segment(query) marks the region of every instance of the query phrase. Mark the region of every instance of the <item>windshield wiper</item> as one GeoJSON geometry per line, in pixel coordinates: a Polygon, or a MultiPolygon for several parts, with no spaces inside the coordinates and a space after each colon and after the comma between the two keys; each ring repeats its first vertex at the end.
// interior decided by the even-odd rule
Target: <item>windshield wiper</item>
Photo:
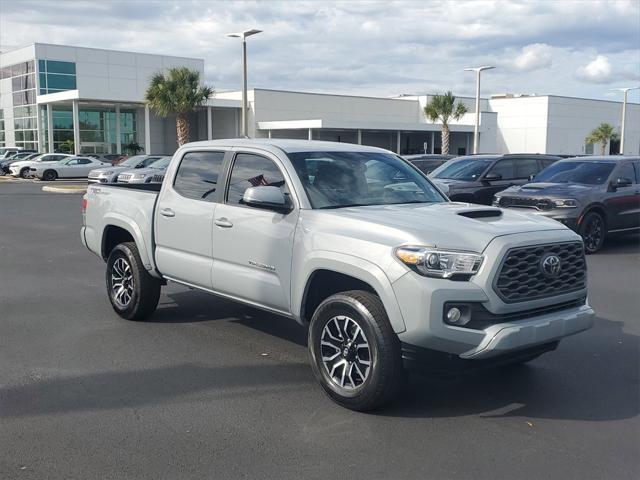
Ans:
{"type": "Polygon", "coordinates": [[[317,208],[320,209],[332,209],[345,208],[352,207],[367,206],[376,205],[374,204],[368,203],[370,204],[352,203],[354,204],[331,205],[319,207],[317,208]]]}

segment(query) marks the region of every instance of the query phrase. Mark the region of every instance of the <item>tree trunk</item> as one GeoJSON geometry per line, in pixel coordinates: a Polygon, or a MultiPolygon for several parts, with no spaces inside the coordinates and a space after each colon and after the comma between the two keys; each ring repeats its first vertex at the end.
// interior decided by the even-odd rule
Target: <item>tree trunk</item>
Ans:
{"type": "Polygon", "coordinates": [[[177,114],[176,118],[177,138],[178,146],[181,146],[189,142],[189,125],[187,115],[183,113],[179,113],[181,114],[177,114]]]}
{"type": "Polygon", "coordinates": [[[600,150],[601,156],[603,156],[605,155],[605,151],[607,143],[608,142],[602,142],[600,146],[601,147],[600,150]]]}
{"type": "Polygon", "coordinates": [[[441,153],[446,156],[449,152],[449,129],[448,125],[444,124],[442,126],[442,138],[441,153]]]}

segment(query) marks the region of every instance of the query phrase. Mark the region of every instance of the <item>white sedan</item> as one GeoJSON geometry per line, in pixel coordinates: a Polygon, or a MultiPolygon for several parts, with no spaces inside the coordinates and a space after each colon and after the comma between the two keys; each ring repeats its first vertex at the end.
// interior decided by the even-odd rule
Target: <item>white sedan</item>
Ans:
{"type": "Polygon", "coordinates": [[[31,168],[30,174],[40,179],[47,181],[53,181],[59,178],[80,178],[87,177],[90,171],[94,169],[109,166],[109,163],[102,162],[96,159],[88,157],[74,156],[53,164],[39,165],[31,168]]]}

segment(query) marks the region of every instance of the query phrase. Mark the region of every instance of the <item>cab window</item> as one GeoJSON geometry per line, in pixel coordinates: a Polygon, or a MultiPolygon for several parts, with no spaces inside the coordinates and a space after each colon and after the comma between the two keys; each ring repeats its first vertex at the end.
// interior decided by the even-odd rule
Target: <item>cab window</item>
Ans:
{"type": "Polygon", "coordinates": [[[500,160],[489,170],[488,174],[492,174],[499,175],[501,180],[509,180],[514,178],[514,161],[511,159],[507,159],[505,160],[500,160]]]}
{"type": "Polygon", "coordinates": [[[515,174],[514,178],[519,179],[526,179],[535,174],[539,172],[538,160],[531,158],[532,159],[526,158],[528,159],[522,159],[514,162],[515,164],[515,174]]]}
{"type": "Polygon", "coordinates": [[[622,178],[630,180],[633,183],[637,183],[634,169],[632,163],[629,162],[620,166],[614,176],[614,180],[618,178],[622,178]]]}
{"type": "Polygon", "coordinates": [[[224,157],[224,152],[188,152],[183,157],[178,168],[174,182],[174,189],[183,196],[191,199],[207,201],[211,202],[215,201],[215,195],[219,176],[224,157]]]}

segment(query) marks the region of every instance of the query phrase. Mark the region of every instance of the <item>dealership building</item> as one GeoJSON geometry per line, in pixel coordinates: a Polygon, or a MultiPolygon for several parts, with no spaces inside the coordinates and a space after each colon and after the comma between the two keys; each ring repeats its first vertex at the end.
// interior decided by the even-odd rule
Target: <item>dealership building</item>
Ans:
{"type": "MultiPolygon", "coordinates": [[[[171,153],[177,148],[175,117],[159,118],[144,104],[144,95],[152,74],[174,67],[186,67],[199,71],[204,79],[204,60],[199,59],[36,43],[28,46],[0,53],[0,146],[15,146],[46,151],[58,150],[62,144],[71,140],[77,153],[131,153],[139,148],[148,153],[171,153]]],[[[422,111],[432,95],[402,95],[390,98],[256,89],[248,91],[249,136],[259,137],[315,139],[379,146],[401,154],[440,153],[441,125],[429,122],[422,111]]],[[[575,154],[599,153],[599,147],[585,144],[586,135],[600,123],[607,122],[620,131],[622,103],[560,96],[500,94],[480,101],[479,148],[480,152],[575,154]]],[[[241,117],[241,92],[215,92],[202,108],[190,114],[191,140],[238,137],[241,117]]],[[[459,120],[451,123],[450,154],[471,153],[475,118],[474,98],[459,97],[469,111],[459,120]]],[[[640,154],[640,104],[627,104],[624,154],[640,154]]],[[[613,141],[606,151],[617,154],[620,145],[613,141]]]]}

